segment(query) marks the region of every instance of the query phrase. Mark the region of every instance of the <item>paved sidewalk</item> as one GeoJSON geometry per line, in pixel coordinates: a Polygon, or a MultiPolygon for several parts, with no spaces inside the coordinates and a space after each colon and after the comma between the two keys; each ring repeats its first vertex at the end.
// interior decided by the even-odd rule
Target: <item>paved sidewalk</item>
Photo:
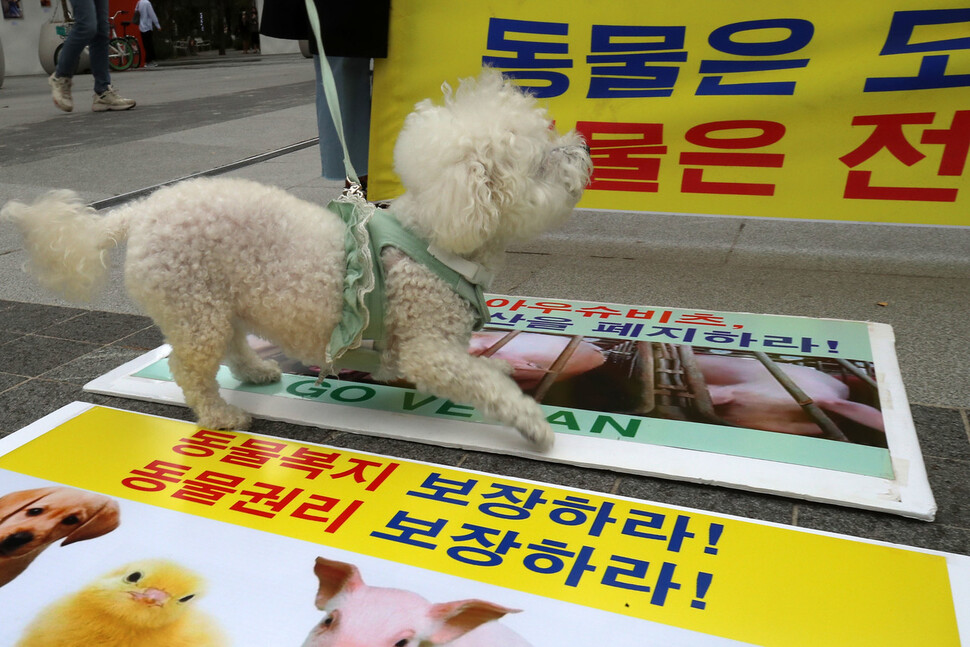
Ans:
{"type": "MultiPolygon", "coordinates": [[[[937,522],[929,523],[770,496],[478,453],[443,449],[258,420],[253,431],[396,455],[777,522],[961,553],[970,554],[970,451],[968,415],[970,408],[970,230],[587,212],[580,211],[565,229],[511,250],[493,292],[599,301],[877,321],[894,325],[901,368],[939,508],[937,522]]],[[[316,136],[311,64],[297,55],[129,72],[114,76],[120,92],[139,101],[138,108],[124,113],[92,114],[87,107],[89,77],[75,82],[78,111],[66,115],[53,108],[44,77],[8,77],[0,91],[0,201],[32,198],[52,188],[73,188],[90,202],[205,170],[316,136]]],[[[83,383],[161,343],[158,332],[125,297],[117,267],[105,295],[87,307],[64,303],[44,293],[19,270],[25,259],[18,237],[9,225],[0,223],[0,435],[7,434],[74,399],[188,420],[188,410],[83,393],[83,383]]],[[[282,186],[307,199],[323,202],[339,193],[339,185],[321,180],[315,147],[231,173],[282,186]]]]}

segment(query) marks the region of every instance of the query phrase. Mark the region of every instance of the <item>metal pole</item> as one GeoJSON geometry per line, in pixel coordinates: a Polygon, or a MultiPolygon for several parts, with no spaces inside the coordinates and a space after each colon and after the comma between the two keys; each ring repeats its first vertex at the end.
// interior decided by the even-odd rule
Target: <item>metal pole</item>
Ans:
{"type": "Polygon", "coordinates": [[[97,210],[115,206],[131,201],[149,194],[160,188],[171,185],[184,180],[217,175],[255,164],[313,146],[318,143],[319,138],[314,138],[246,158],[218,167],[179,178],[170,181],[136,190],[91,203],[89,206],[97,210]]]}
{"type": "Polygon", "coordinates": [[[838,427],[790,377],[786,374],[763,352],[754,351],[754,355],[791,395],[803,409],[819,426],[823,431],[824,438],[848,442],[848,438],[838,427]]]}

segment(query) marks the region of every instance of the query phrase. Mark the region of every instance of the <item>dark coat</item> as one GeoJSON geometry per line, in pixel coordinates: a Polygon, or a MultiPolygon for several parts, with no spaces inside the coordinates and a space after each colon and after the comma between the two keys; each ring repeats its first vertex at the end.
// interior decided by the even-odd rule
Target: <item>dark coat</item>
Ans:
{"type": "MultiPolygon", "coordinates": [[[[331,0],[314,0],[322,25],[321,35],[327,56],[375,58],[385,58],[387,54],[390,0],[357,0],[338,2],[331,0]]],[[[317,53],[315,39],[310,28],[304,0],[265,0],[263,6],[260,33],[266,36],[292,40],[309,40],[311,53],[317,53]]]]}

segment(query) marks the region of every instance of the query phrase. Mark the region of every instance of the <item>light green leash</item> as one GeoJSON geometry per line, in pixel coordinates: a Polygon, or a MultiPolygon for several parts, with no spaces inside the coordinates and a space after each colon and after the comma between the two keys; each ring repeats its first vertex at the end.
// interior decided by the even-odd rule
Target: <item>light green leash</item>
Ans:
{"type": "Polygon", "coordinates": [[[348,147],[346,142],[335,82],[332,70],[325,54],[322,40],[319,15],[313,0],[305,0],[307,12],[317,45],[322,73],[322,84],[334,125],[343,150],[345,171],[346,177],[355,185],[360,186],[360,181],[352,165],[348,147]]]}
{"type": "Polygon", "coordinates": [[[338,138],[343,149],[345,173],[351,187],[327,206],[342,219],[346,227],[344,245],[347,256],[347,266],[342,293],[343,313],[331,336],[326,352],[327,366],[321,367],[320,381],[338,365],[374,373],[380,368],[380,350],[383,346],[384,286],[383,268],[379,267],[381,249],[386,245],[394,246],[430,269],[472,305],[476,313],[475,330],[479,329],[490,320],[482,289],[491,283],[492,274],[479,264],[431,245],[401,227],[399,223],[387,214],[376,214],[376,206],[367,202],[351,160],[344,132],[335,79],[323,46],[319,16],[313,0],[305,0],[307,12],[317,45],[321,69],[321,82],[338,138]],[[365,333],[372,342],[369,349],[362,346],[365,333]],[[372,226],[378,226],[377,232],[370,231],[372,226]]]}
{"type": "Polygon", "coordinates": [[[368,307],[368,296],[375,288],[374,264],[381,261],[373,256],[367,224],[377,208],[366,200],[357,174],[352,164],[346,141],[335,80],[323,46],[319,15],[313,0],[305,0],[306,9],[317,46],[321,73],[321,82],[335,129],[342,148],[345,173],[350,185],[340,197],[327,206],[342,219],[345,225],[344,249],[347,256],[347,265],[342,292],[342,315],[331,336],[326,352],[327,366],[321,367],[320,380],[335,369],[335,363],[373,372],[378,361],[375,352],[361,349],[362,333],[369,327],[371,311],[368,307]]]}

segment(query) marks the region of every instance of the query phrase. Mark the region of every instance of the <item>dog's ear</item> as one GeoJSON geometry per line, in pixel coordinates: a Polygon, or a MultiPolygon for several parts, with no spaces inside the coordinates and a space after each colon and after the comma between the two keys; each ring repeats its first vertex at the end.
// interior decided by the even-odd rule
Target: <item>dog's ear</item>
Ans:
{"type": "Polygon", "coordinates": [[[120,510],[118,504],[113,500],[109,499],[100,506],[89,519],[65,538],[61,545],[65,546],[75,542],[99,537],[117,528],[120,524],[120,510]]]}
{"type": "Polygon", "coordinates": [[[314,571],[319,581],[319,587],[315,602],[318,609],[323,610],[331,599],[343,592],[351,592],[365,585],[356,566],[350,564],[318,557],[315,562],[314,571]]]}
{"type": "Polygon", "coordinates": [[[458,254],[467,254],[479,248],[495,234],[500,225],[503,198],[491,176],[491,163],[477,154],[469,154],[457,163],[443,170],[432,187],[421,192],[429,211],[428,216],[434,218],[431,228],[433,242],[443,248],[458,254]]]}
{"type": "Polygon", "coordinates": [[[18,491],[12,492],[0,497],[0,521],[49,494],[57,489],[53,487],[42,488],[18,491]]]}

